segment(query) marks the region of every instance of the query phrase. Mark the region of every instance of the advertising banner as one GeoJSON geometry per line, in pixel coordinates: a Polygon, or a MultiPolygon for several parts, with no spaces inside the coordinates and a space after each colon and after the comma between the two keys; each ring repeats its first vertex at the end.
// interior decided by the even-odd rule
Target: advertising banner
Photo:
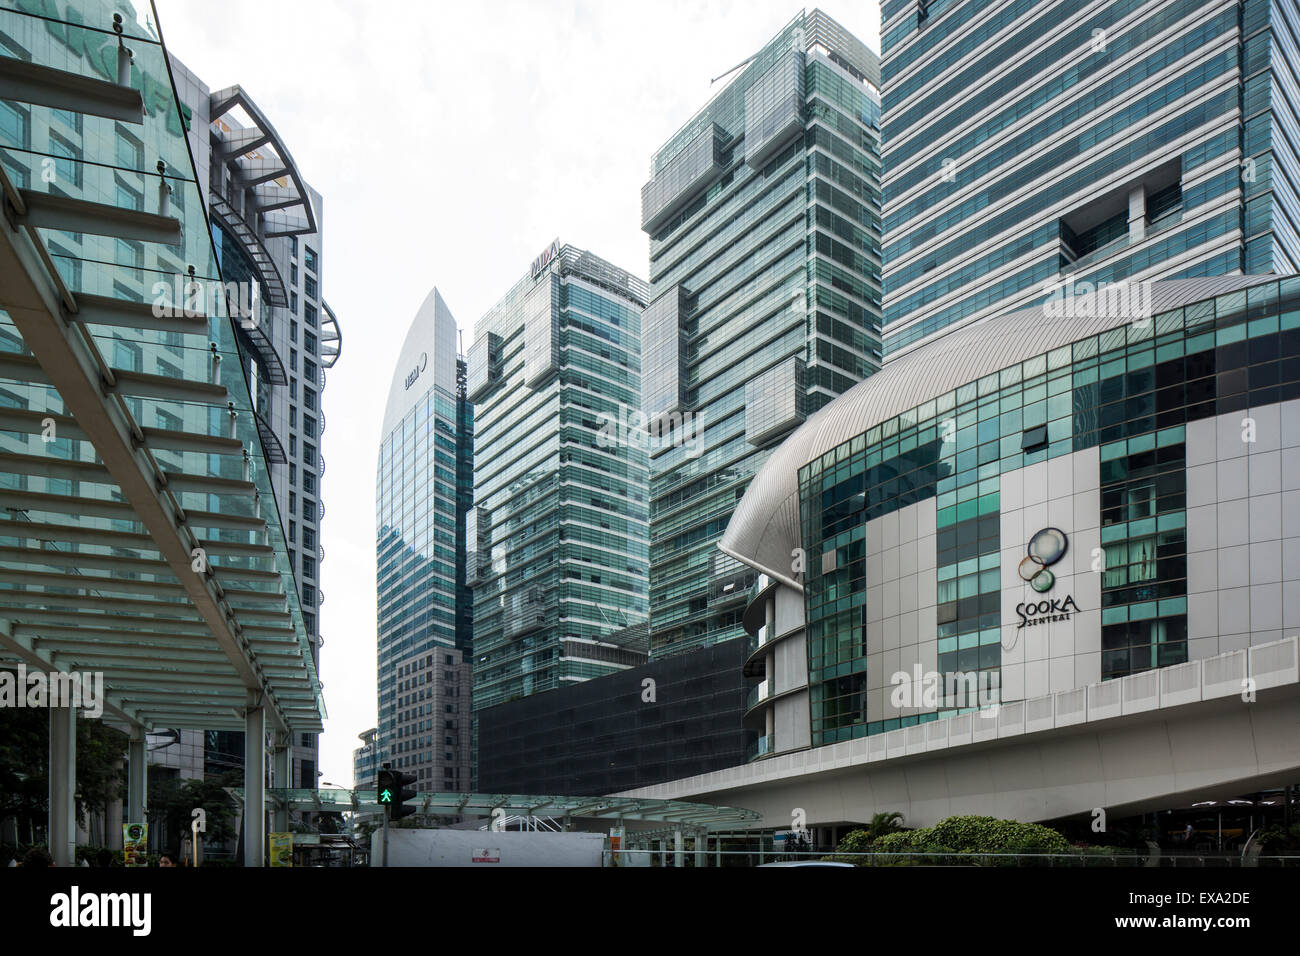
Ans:
{"type": "Polygon", "coordinates": [[[290,832],[273,832],[268,834],[270,867],[293,867],[293,855],[294,835],[290,832]]]}
{"type": "Polygon", "coordinates": [[[128,823],[123,825],[123,844],[124,864],[128,867],[143,867],[147,865],[147,845],[148,823],[128,823]]]}

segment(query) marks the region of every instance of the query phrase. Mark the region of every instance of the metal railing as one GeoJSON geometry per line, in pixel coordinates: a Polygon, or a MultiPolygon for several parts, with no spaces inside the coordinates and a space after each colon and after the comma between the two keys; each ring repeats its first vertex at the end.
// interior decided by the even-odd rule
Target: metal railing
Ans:
{"type": "Polygon", "coordinates": [[[775,735],[766,735],[758,738],[757,742],[746,749],[746,761],[752,761],[773,752],[775,745],[775,735]]]}
{"type": "Polygon", "coordinates": [[[682,852],[678,854],[670,839],[657,847],[626,848],[619,851],[621,861],[605,864],[622,866],[753,867],[767,864],[810,865],[972,867],[1133,868],[1168,867],[1221,868],[1262,867],[1300,867],[1300,855],[1261,856],[1256,861],[1243,861],[1241,854],[1167,853],[1156,854],[1130,849],[1093,848],[1063,853],[960,853],[954,852],[836,853],[825,850],[791,851],[769,849],[717,850],[712,835],[705,849],[697,849],[691,836],[684,839],[682,852]]]}

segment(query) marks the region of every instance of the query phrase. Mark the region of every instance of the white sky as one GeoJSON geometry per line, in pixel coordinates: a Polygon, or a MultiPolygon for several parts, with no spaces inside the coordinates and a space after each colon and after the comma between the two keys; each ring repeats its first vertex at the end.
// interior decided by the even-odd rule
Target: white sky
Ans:
{"type": "MultiPolygon", "coordinates": [[[[798,13],[798,0],[606,0],[600,2],[367,0],[156,0],[165,42],[213,90],[240,83],[276,127],[308,182],[324,196],[323,293],[339,317],[344,347],[323,395],[326,414],[322,586],[322,674],[329,717],[321,744],[321,780],[350,787],[356,734],[376,724],[375,472],[380,426],[394,363],[415,310],[436,283],[469,342],[474,322],[521,276],[535,256],[557,236],[646,278],[648,243],[640,228],[640,192],[652,153],[718,90],[709,81],[751,55],[798,13]]],[[[817,5],[878,52],[880,12],[876,0],[827,0],[817,5]]]]}

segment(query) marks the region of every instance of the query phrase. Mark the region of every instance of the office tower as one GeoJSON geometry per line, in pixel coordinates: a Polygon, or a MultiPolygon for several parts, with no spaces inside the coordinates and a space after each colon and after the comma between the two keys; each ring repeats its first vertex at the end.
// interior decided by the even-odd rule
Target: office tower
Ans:
{"type": "Polygon", "coordinates": [[[375,787],[380,763],[378,759],[377,728],[370,728],[358,735],[363,745],[353,750],[353,788],[358,791],[369,789],[375,787]]]}
{"type": "MultiPolygon", "coordinates": [[[[322,546],[319,525],[324,515],[322,446],[325,418],[322,405],[326,371],[338,359],[341,343],[338,320],[323,298],[323,232],[321,195],[308,185],[283,140],[256,101],[240,85],[212,91],[174,56],[168,57],[211,222],[219,269],[227,282],[244,283],[256,304],[255,315],[237,324],[242,369],[254,403],[253,413],[266,454],[314,658],[319,666],[322,546]]],[[[178,747],[161,747],[155,754],[159,765],[172,765],[191,745],[201,748],[204,775],[215,776],[239,769],[242,751],[241,734],[211,730],[198,743],[182,733],[178,747]]],[[[292,740],[295,787],[317,787],[318,746],[314,734],[292,740]]]]}
{"type": "Polygon", "coordinates": [[[460,672],[469,651],[459,601],[465,587],[462,543],[470,490],[465,480],[471,446],[472,415],[466,404],[463,363],[458,354],[458,325],[436,287],[426,297],[409,329],[396,364],[384,418],[377,472],[378,760],[417,775],[419,790],[441,790],[444,776],[440,769],[452,769],[454,779],[469,780],[469,676],[460,672]],[[465,741],[445,742],[463,732],[465,741]]]}
{"type": "Polygon", "coordinates": [[[1154,3],[1120,0],[1012,2],[887,0],[883,5],[885,350],[889,360],[969,323],[1108,282],[1295,271],[1300,258],[1295,191],[1300,172],[1286,130],[1295,123],[1296,49],[1300,18],[1294,3],[1265,0],[1169,0],[1154,3]]]}
{"type": "Polygon", "coordinates": [[[645,316],[646,383],[643,408],[663,438],[651,452],[651,653],[674,653],[743,635],[741,618],[753,572],[715,547],[750,479],[782,437],[820,407],[879,367],[879,69],[876,55],[819,10],[801,14],[736,71],[735,77],[655,154],[642,195],[642,228],[650,237],[651,302],[645,316]]]}
{"type": "MultiPolygon", "coordinates": [[[[240,273],[207,222],[208,176],[191,159],[186,127],[200,140],[209,136],[209,119],[177,99],[169,73],[172,66],[149,10],[86,0],[24,0],[0,10],[0,161],[6,214],[0,227],[0,400],[5,420],[0,448],[0,500],[5,531],[0,561],[0,601],[6,621],[0,657],[46,672],[68,667],[104,675],[104,720],[129,733],[127,821],[143,822],[149,744],[166,731],[239,733],[242,737],[245,862],[262,865],[266,736],[271,735],[273,785],[291,787],[293,745],[320,731],[323,712],[307,603],[300,595],[277,488],[284,467],[264,423],[275,396],[252,369],[271,360],[249,336],[280,333],[287,318],[265,288],[271,281],[260,266],[240,273]]],[[[59,866],[70,865],[76,815],[76,708],[59,707],[51,717],[51,847],[59,866]]],[[[261,242],[276,216],[262,216],[251,238],[261,242]]],[[[302,195],[286,187],[284,200],[302,202],[302,195]]],[[[276,810],[276,829],[287,829],[284,811],[276,810]]]]}
{"type": "Polygon", "coordinates": [[[554,241],[509,292],[477,322],[468,358],[468,396],[474,405],[474,505],[469,526],[469,574],[473,597],[474,709],[607,674],[644,661],[648,551],[646,435],[638,426],[641,377],[641,314],[647,298],[643,281],[588,252],[554,241]]]}

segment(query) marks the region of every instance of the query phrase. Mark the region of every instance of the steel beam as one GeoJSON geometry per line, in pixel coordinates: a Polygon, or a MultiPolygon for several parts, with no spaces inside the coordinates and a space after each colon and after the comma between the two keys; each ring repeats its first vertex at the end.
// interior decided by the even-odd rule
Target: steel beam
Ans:
{"type": "Polygon", "coordinates": [[[175,217],[165,217],[137,210],[26,189],[19,189],[26,212],[17,217],[18,224],[32,228],[42,228],[168,245],[179,245],[183,239],[181,224],[175,217]]]}
{"type": "Polygon", "coordinates": [[[11,57],[0,58],[0,99],[11,100],[77,113],[104,117],[135,125],[144,123],[144,105],[141,92],[134,88],[11,57]]]}
{"type": "Polygon", "coordinates": [[[153,330],[203,336],[208,337],[208,316],[188,314],[183,308],[173,309],[177,315],[159,314],[152,304],[78,292],[76,296],[77,311],[66,318],[81,324],[153,330]]]}

